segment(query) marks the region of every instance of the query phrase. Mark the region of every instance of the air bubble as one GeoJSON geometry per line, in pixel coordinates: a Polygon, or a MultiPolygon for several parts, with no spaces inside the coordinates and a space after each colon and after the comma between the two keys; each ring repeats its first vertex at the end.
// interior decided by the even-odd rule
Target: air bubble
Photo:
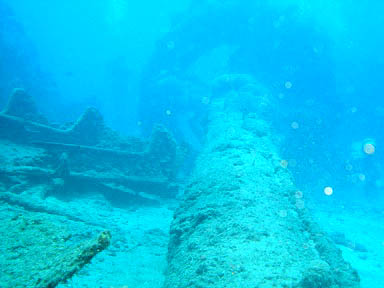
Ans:
{"type": "Polygon", "coordinates": [[[287,89],[291,89],[293,85],[292,82],[288,81],[286,82],[285,83],[285,88],[287,89]]]}
{"type": "Polygon", "coordinates": [[[281,167],[286,168],[288,167],[288,161],[286,160],[281,160],[280,163],[281,167]]]}
{"type": "Polygon", "coordinates": [[[207,105],[211,102],[210,101],[209,97],[203,97],[201,101],[202,104],[207,105]]]}
{"type": "Polygon", "coordinates": [[[167,47],[169,50],[173,50],[175,48],[175,44],[174,41],[170,41],[167,43],[167,47]]]}
{"type": "Polygon", "coordinates": [[[374,144],[370,143],[367,143],[365,144],[363,149],[365,153],[369,155],[373,155],[375,152],[375,148],[374,144]]]}
{"type": "Polygon", "coordinates": [[[291,123],[291,125],[292,129],[296,130],[297,128],[298,130],[299,126],[298,122],[295,122],[295,121],[291,123]]]}
{"type": "Polygon", "coordinates": [[[353,166],[349,163],[347,165],[346,163],[345,169],[348,171],[352,171],[353,170],[353,166]]]}
{"type": "Polygon", "coordinates": [[[288,214],[286,210],[280,210],[279,212],[279,216],[283,218],[287,217],[287,213],[288,214]]]}
{"type": "Polygon", "coordinates": [[[296,208],[300,210],[304,209],[305,208],[305,204],[303,200],[301,199],[297,199],[296,202],[296,208]]]}
{"type": "Polygon", "coordinates": [[[297,192],[296,190],[295,197],[296,199],[300,199],[303,198],[303,192],[298,190],[297,192]]]}
{"type": "Polygon", "coordinates": [[[324,194],[328,196],[331,196],[333,193],[333,188],[329,186],[328,186],[324,188],[324,194]]]}
{"type": "Polygon", "coordinates": [[[361,174],[363,173],[359,174],[359,176],[358,176],[360,181],[363,182],[367,179],[366,178],[365,174],[361,174]]]}

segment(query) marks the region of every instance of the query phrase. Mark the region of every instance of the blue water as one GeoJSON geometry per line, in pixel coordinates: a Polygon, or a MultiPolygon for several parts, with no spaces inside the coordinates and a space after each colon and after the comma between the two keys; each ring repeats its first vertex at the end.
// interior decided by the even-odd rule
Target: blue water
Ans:
{"type": "MultiPolygon", "coordinates": [[[[341,215],[339,219],[344,219],[337,230],[347,235],[354,229],[347,219],[372,219],[360,225],[379,228],[367,228],[366,235],[361,235],[369,252],[365,260],[349,251],[344,251],[349,261],[359,269],[364,287],[384,287],[384,284],[376,284],[370,271],[384,274],[383,266],[375,266],[378,259],[384,259],[384,230],[376,221],[384,214],[384,99],[383,95],[384,75],[384,3],[380,1],[321,0],[217,1],[202,0],[190,1],[185,0],[153,1],[108,0],[56,1],[0,0],[0,107],[4,107],[13,88],[24,88],[33,96],[39,109],[50,121],[60,123],[75,120],[89,105],[98,108],[109,126],[125,135],[143,137],[149,136],[155,124],[161,123],[173,133],[178,143],[185,143],[191,155],[186,161],[180,177],[186,177],[193,168],[193,160],[203,147],[209,103],[222,92],[212,89],[213,83],[222,75],[243,74],[256,80],[271,100],[269,114],[264,116],[274,129],[276,146],[293,176],[296,186],[308,196],[325,230],[334,228],[325,215],[341,215]]],[[[363,228],[350,237],[360,238],[358,234],[365,233],[363,228]]]]}

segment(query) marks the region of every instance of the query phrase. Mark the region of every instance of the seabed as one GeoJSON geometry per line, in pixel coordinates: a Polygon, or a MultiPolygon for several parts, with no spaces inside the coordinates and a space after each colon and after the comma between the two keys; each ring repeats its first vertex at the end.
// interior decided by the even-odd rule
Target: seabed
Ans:
{"type": "Polygon", "coordinates": [[[361,287],[375,287],[384,281],[384,244],[376,241],[383,232],[383,213],[369,207],[357,209],[331,206],[326,201],[314,204],[300,197],[298,206],[296,190],[289,172],[281,163],[277,150],[270,139],[272,131],[261,117],[262,110],[244,116],[236,103],[236,99],[226,98],[230,105],[221,99],[212,104],[207,140],[189,180],[184,183],[175,178],[183,157],[183,151],[165,128],[156,126],[150,139],[125,138],[105,126],[102,117],[96,110],[90,109],[71,127],[57,127],[47,122],[34,105],[33,100],[24,90],[16,89],[11,97],[8,105],[0,115],[0,135],[1,167],[0,181],[1,253],[1,266],[0,287],[138,287],[142,288],[179,287],[361,287]]]}

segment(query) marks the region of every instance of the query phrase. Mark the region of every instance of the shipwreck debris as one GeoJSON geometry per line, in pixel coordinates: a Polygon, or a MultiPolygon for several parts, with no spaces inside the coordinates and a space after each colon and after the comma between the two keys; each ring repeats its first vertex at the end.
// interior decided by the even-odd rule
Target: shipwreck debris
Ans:
{"type": "Polygon", "coordinates": [[[104,250],[110,245],[111,237],[111,233],[108,231],[102,231],[98,237],[87,242],[79,245],[70,252],[73,252],[62,256],[62,260],[55,266],[46,274],[42,277],[38,278],[37,282],[35,287],[47,288],[52,287],[56,287],[59,283],[64,282],[68,280],[76,273],[87,264],[89,264],[93,257],[104,250]]]}
{"type": "Polygon", "coordinates": [[[2,113],[6,115],[22,118],[29,121],[44,124],[48,124],[48,120],[43,116],[39,113],[36,105],[32,97],[23,89],[18,88],[13,90],[12,94],[5,108],[2,113]]]}
{"type": "Polygon", "coordinates": [[[0,159],[1,168],[0,175],[5,182],[13,182],[12,189],[19,191],[25,185],[46,184],[48,188],[43,197],[52,195],[84,193],[100,193],[105,194],[106,198],[113,199],[121,196],[131,202],[135,199],[153,201],[162,198],[172,198],[177,194],[178,186],[175,180],[183,155],[176,142],[168,130],[161,126],[155,126],[150,140],[133,137],[124,137],[105,125],[102,115],[94,108],[88,108],[80,118],[72,124],[59,127],[49,123],[39,112],[31,96],[22,89],[15,89],[10,98],[8,105],[0,114],[0,145],[5,141],[26,149],[37,147],[40,151],[36,161],[32,161],[26,165],[15,160],[12,155],[5,156],[6,159],[0,159]],[[19,177],[22,181],[12,181],[12,177],[19,177]]]}
{"type": "MultiPolygon", "coordinates": [[[[2,222],[2,226],[0,230],[0,236],[8,241],[2,241],[2,253],[3,261],[0,261],[1,272],[0,279],[0,286],[17,288],[26,287],[51,288],[56,287],[59,283],[67,281],[76,273],[92,260],[96,255],[104,250],[109,246],[111,239],[111,233],[107,231],[100,232],[98,236],[91,236],[81,235],[81,241],[77,239],[80,235],[74,238],[72,233],[78,233],[71,230],[72,225],[66,225],[57,221],[53,222],[51,217],[41,213],[28,211],[21,209],[8,208],[2,205],[0,210],[2,222]]],[[[95,230],[92,234],[97,235],[95,230]]]]}

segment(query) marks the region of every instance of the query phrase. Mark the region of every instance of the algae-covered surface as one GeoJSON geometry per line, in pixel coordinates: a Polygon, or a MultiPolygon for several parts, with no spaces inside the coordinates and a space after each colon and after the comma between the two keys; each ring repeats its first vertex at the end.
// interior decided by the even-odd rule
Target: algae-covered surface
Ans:
{"type": "Polygon", "coordinates": [[[62,217],[56,217],[37,212],[31,212],[20,209],[1,203],[0,210],[1,223],[0,234],[2,241],[0,246],[2,258],[0,263],[1,267],[0,287],[55,287],[59,282],[64,281],[79,270],[93,258],[96,254],[100,252],[108,246],[109,236],[104,235],[106,243],[99,246],[90,247],[90,245],[95,239],[98,233],[97,229],[91,229],[81,223],[75,223],[68,221],[62,217]]]}
{"type": "MultiPolygon", "coordinates": [[[[159,288],[163,286],[167,264],[167,255],[169,236],[169,228],[177,201],[165,201],[154,206],[140,205],[132,205],[121,208],[116,207],[101,194],[94,194],[73,197],[69,199],[59,199],[53,196],[42,198],[41,193],[47,188],[40,183],[14,187],[11,193],[5,189],[15,182],[2,181],[0,213],[1,219],[1,266],[0,287],[35,287],[36,281],[57,269],[58,263],[76,247],[96,238],[101,231],[108,230],[112,233],[111,245],[104,251],[100,253],[65,283],[61,283],[57,286],[62,288],[77,287],[91,288],[98,287],[124,287],[159,288]]],[[[319,203],[315,202],[311,210],[317,220],[341,250],[344,258],[357,270],[361,278],[361,287],[366,288],[374,287],[383,281],[384,243],[382,226],[383,216],[382,211],[368,208],[362,210],[358,206],[353,209],[332,203],[319,203]]],[[[40,148],[28,147],[7,142],[1,142],[5,152],[1,159],[10,165],[29,165],[39,162],[44,155],[40,148]]],[[[267,223],[269,218],[276,214],[278,222],[272,225],[280,225],[287,222],[293,212],[289,209],[280,209],[268,211],[268,217],[260,219],[260,223],[267,223]]],[[[232,221],[232,228],[225,233],[235,233],[233,237],[245,237],[252,228],[253,223],[232,221]]],[[[245,239],[244,245],[249,241],[263,240],[272,229],[270,225],[251,239],[245,239]]],[[[235,277],[247,266],[228,265],[228,272],[235,277]]],[[[198,254],[205,263],[212,252],[208,250],[198,254]]],[[[234,158],[237,166],[246,159],[239,154],[234,158]]],[[[296,210],[310,203],[298,201],[296,210]]],[[[251,164],[255,165],[255,155],[250,155],[251,164]]],[[[196,246],[189,249],[198,249],[202,241],[197,241],[196,246]]],[[[266,241],[264,249],[269,250],[270,246],[266,241]]],[[[202,270],[195,270],[196,278],[202,270]]],[[[301,195],[293,195],[300,200],[301,195]]],[[[235,247],[227,246],[230,251],[235,247]]],[[[226,184],[229,190],[233,187],[226,184]]]]}
{"type": "MultiPolygon", "coordinates": [[[[85,221],[98,220],[102,224],[108,221],[112,223],[110,227],[113,237],[110,247],[95,257],[92,261],[76,274],[66,283],[62,283],[57,286],[63,288],[126,287],[151,288],[161,288],[164,280],[163,272],[167,264],[166,255],[167,251],[169,227],[172,217],[173,211],[166,207],[144,207],[133,209],[112,208],[104,199],[89,199],[77,200],[72,203],[63,203],[51,198],[47,201],[54,207],[63,206],[78,216],[83,216],[85,221]],[[157,219],[153,224],[153,217],[157,219]]],[[[383,283],[383,270],[384,252],[382,224],[383,218],[379,212],[342,209],[334,209],[326,205],[317,205],[311,211],[326,232],[332,234],[336,232],[343,232],[350,243],[359,243],[366,248],[367,252],[360,251],[352,246],[338,244],[346,260],[350,262],[358,271],[361,278],[361,287],[366,288],[378,287],[376,283],[383,283]]],[[[34,216],[30,219],[50,219],[48,227],[63,228],[61,235],[73,235],[64,243],[58,240],[59,244],[66,245],[78,243],[91,238],[97,231],[102,231],[105,227],[98,227],[82,222],[72,221],[65,217],[42,213],[27,212],[34,216]]],[[[23,209],[1,203],[1,222],[9,223],[18,222],[20,215],[27,213],[23,209]],[[14,220],[7,215],[13,215],[14,220]]],[[[16,264],[17,259],[1,258],[1,271],[11,271],[18,275],[26,275],[25,270],[21,270],[16,264]]],[[[11,242],[16,243],[22,234],[13,234],[17,240],[6,235],[0,245],[2,255],[17,255],[11,251],[3,254],[6,246],[12,248],[11,242]]],[[[8,281],[2,273],[0,287],[12,287],[8,281]]],[[[50,240],[43,239],[39,242],[51,243],[55,242],[50,240]]],[[[38,261],[43,262],[42,257],[34,256],[38,261]]],[[[2,234],[9,232],[2,230],[2,234]]]]}
{"type": "Polygon", "coordinates": [[[125,209],[113,208],[104,199],[81,199],[67,204],[50,197],[46,205],[59,210],[60,205],[70,211],[66,217],[49,213],[27,211],[17,206],[1,203],[1,220],[3,224],[0,232],[3,240],[0,245],[2,257],[1,266],[0,287],[49,287],[36,285],[39,278],[43,279],[57,269],[61,270],[63,259],[77,253],[78,248],[95,238],[108,227],[112,234],[111,245],[104,251],[97,255],[75,275],[65,283],[61,283],[57,287],[121,287],[125,285],[129,287],[161,287],[163,280],[163,271],[165,267],[169,225],[172,215],[172,211],[164,207],[150,208],[125,209]],[[69,220],[68,215],[77,216],[76,220],[69,220]],[[159,220],[153,223],[153,217],[159,220]]]}
{"type": "MultiPolygon", "coordinates": [[[[297,197],[297,189],[294,185],[290,174],[279,155],[267,124],[259,125],[263,120],[255,115],[244,116],[241,112],[223,109],[219,112],[215,111],[211,112],[206,143],[196,162],[196,169],[193,173],[180,206],[176,211],[171,226],[165,287],[195,288],[208,287],[287,287],[304,288],[333,287],[337,288],[360,287],[359,277],[356,270],[343,258],[341,252],[323,230],[319,228],[303,205],[304,199],[297,197]]],[[[218,102],[217,107],[225,107],[224,103],[218,102]]]]}
{"type": "Polygon", "coordinates": [[[169,131],[159,126],[155,128],[150,139],[126,138],[106,127],[100,114],[94,109],[88,109],[70,129],[55,127],[45,119],[42,123],[31,97],[21,89],[16,89],[12,95],[7,109],[0,113],[0,213],[1,222],[0,233],[1,266],[0,287],[96,287],[132,286],[137,287],[160,287],[163,280],[163,271],[165,267],[169,225],[172,211],[159,203],[171,202],[179,188],[173,180],[178,164],[178,146],[169,131]],[[23,109],[29,111],[24,119],[23,109]]]}

